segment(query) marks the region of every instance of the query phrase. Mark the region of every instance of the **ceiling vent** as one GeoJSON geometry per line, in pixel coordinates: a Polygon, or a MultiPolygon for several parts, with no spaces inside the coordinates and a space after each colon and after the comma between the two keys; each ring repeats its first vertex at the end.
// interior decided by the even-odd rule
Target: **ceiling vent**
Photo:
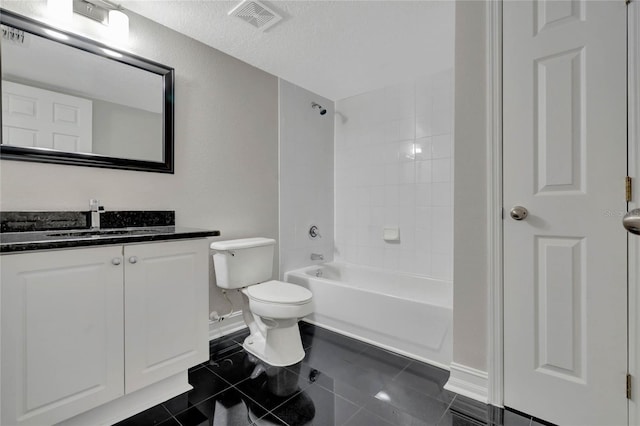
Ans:
{"type": "Polygon", "coordinates": [[[244,0],[228,13],[231,16],[235,16],[250,24],[254,27],[263,31],[266,30],[282,20],[282,16],[281,16],[261,2],[256,0],[244,0]]]}

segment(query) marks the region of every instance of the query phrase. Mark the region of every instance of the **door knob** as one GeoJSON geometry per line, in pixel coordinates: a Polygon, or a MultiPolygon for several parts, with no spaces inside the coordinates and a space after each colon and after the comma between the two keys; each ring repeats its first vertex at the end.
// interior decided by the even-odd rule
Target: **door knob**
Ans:
{"type": "Polygon", "coordinates": [[[116,265],[120,265],[121,261],[121,258],[117,257],[116,257],[112,259],[112,264],[118,266],[116,265]]]}
{"type": "Polygon", "coordinates": [[[521,206],[514,206],[510,211],[510,216],[515,220],[520,221],[525,219],[528,215],[528,211],[525,207],[521,206]]]}
{"type": "Polygon", "coordinates": [[[137,263],[138,260],[137,257],[133,256],[132,255],[129,259],[129,263],[133,264],[137,263]]]}
{"type": "Polygon", "coordinates": [[[623,225],[628,232],[638,235],[640,235],[640,208],[629,211],[624,217],[623,220],[623,225]]]}

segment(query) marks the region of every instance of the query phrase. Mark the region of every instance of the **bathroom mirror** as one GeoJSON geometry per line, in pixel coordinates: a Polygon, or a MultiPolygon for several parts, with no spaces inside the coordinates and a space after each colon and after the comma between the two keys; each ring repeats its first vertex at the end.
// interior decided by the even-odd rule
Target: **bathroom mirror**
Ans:
{"type": "Polygon", "coordinates": [[[173,173],[174,129],[174,69],[70,33],[64,32],[37,21],[0,9],[0,22],[2,26],[2,140],[0,146],[0,159],[43,162],[168,173],[173,173]]]}

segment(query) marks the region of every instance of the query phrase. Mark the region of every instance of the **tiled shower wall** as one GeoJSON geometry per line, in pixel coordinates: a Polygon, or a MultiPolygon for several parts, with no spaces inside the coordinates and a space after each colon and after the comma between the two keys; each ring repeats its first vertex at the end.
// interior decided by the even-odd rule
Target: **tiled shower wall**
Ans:
{"type": "Polygon", "coordinates": [[[311,253],[323,254],[325,261],[333,260],[334,232],[334,180],[334,102],[280,79],[279,84],[280,140],[280,277],[287,271],[320,262],[310,260],[311,253]],[[308,231],[311,225],[315,225],[319,228],[321,237],[316,239],[309,238],[308,231]],[[328,112],[321,116],[318,109],[312,109],[312,101],[322,105],[328,112]]]}
{"type": "Polygon", "coordinates": [[[452,135],[453,99],[453,70],[450,69],[409,83],[389,87],[336,102],[335,155],[335,255],[337,260],[448,280],[452,279],[453,240],[452,171],[453,139],[452,135]],[[400,229],[400,241],[388,242],[383,240],[383,230],[387,227],[400,229]]]}

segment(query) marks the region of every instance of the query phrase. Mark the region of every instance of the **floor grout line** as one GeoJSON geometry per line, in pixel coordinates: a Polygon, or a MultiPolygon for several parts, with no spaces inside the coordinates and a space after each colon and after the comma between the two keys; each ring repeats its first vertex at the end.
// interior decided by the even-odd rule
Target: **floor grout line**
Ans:
{"type": "Polygon", "coordinates": [[[393,376],[392,380],[394,380],[403,372],[411,365],[413,361],[411,361],[395,375],[393,376]]]}
{"type": "Polygon", "coordinates": [[[457,397],[457,394],[454,395],[454,396],[447,406],[442,414],[436,422],[436,425],[440,424],[440,423],[449,411],[454,402],[457,397]]]}

